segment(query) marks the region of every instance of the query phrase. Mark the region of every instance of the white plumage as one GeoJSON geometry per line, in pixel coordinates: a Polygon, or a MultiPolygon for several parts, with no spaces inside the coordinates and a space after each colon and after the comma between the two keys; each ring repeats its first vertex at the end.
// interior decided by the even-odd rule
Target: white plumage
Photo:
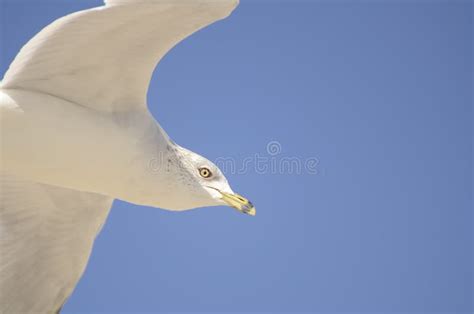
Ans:
{"type": "Polygon", "coordinates": [[[44,29],[23,47],[5,75],[0,90],[1,155],[0,184],[0,313],[52,313],[58,311],[71,293],[84,270],[95,238],[106,218],[114,197],[138,204],[155,206],[171,210],[183,210],[204,206],[228,204],[245,213],[255,215],[255,209],[247,200],[233,193],[222,173],[208,160],[175,144],[148,112],[146,98],[149,81],[156,64],[177,43],[199,29],[229,15],[239,2],[234,0],[107,0],[105,6],[75,13],[59,19],[44,29]]]}
{"type": "Polygon", "coordinates": [[[146,94],[153,70],[162,57],[176,44],[199,29],[228,16],[239,2],[235,0],[182,0],[170,1],[144,0],[140,1],[126,0],[107,1],[107,6],[75,13],[59,19],[44,29],[23,47],[5,75],[2,87],[6,89],[17,88],[40,92],[56,96],[81,105],[105,111],[134,110],[138,106],[146,107],[146,94]]]}
{"type": "Polygon", "coordinates": [[[0,307],[3,313],[50,313],[58,310],[71,293],[84,270],[96,235],[105,221],[112,203],[112,198],[91,193],[81,192],[35,183],[3,175],[1,179],[0,200],[1,198],[0,225],[1,235],[0,239],[1,259],[0,276],[1,280],[0,307]]]}

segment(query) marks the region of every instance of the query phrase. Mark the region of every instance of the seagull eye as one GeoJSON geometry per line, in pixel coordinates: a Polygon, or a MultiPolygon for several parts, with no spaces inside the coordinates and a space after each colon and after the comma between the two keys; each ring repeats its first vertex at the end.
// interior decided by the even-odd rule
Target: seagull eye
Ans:
{"type": "Polygon", "coordinates": [[[199,169],[199,174],[204,178],[210,178],[212,176],[212,172],[207,168],[205,167],[203,167],[199,169]]]}

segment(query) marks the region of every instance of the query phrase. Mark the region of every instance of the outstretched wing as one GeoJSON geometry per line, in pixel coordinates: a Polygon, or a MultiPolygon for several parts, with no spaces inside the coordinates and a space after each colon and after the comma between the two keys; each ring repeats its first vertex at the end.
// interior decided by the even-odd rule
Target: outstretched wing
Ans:
{"type": "Polygon", "coordinates": [[[108,197],[35,183],[0,174],[0,313],[53,313],[59,310],[76,285],[86,266],[95,239],[109,212],[113,200],[108,197]]]}
{"type": "Polygon", "coordinates": [[[238,4],[238,0],[106,0],[105,6],[78,12],[58,19],[39,33],[23,47],[5,75],[1,88],[20,89],[40,92],[56,96],[81,105],[104,111],[118,111],[135,109],[139,106],[146,107],[146,95],[152,73],[159,60],[177,43],[198,30],[216,21],[227,17],[238,4]]]}

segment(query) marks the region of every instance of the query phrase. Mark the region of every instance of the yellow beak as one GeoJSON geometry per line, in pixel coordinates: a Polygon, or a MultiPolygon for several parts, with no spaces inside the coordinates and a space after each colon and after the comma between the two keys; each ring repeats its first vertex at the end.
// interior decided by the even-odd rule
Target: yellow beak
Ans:
{"type": "Polygon", "coordinates": [[[222,195],[222,199],[230,206],[236,209],[241,212],[249,215],[254,216],[256,215],[256,210],[254,206],[250,201],[243,197],[237,194],[232,194],[220,191],[219,191],[222,195]]]}

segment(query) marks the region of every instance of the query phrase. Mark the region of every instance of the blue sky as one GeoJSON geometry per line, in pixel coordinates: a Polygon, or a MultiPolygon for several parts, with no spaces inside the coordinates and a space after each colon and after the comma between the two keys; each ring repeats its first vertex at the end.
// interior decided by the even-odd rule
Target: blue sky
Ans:
{"type": "MultiPolygon", "coordinates": [[[[472,152],[473,3],[468,1],[244,1],[231,17],[188,38],[162,60],[151,83],[148,100],[152,113],[176,142],[213,160],[233,160],[238,170],[247,163],[246,171],[228,171],[228,178],[235,190],[249,197],[257,207],[257,216],[252,218],[225,207],[206,208],[184,213],[174,213],[117,201],[97,242],[86,272],[64,309],[64,313],[91,312],[247,311],[378,312],[472,312],[473,281],[472,152]],[[282,169],[272,170],[271,164],[281,165],[285,159],[301,165],[301,171],[282,169]],[[261,158],[268,169],[256,168],[256,157],[261,158]]],[[[45,25],[67,13],[99,5],[101,1],[37,0],[1,0],[0,76],[4,73],[21,46],[45,25]]]]}

